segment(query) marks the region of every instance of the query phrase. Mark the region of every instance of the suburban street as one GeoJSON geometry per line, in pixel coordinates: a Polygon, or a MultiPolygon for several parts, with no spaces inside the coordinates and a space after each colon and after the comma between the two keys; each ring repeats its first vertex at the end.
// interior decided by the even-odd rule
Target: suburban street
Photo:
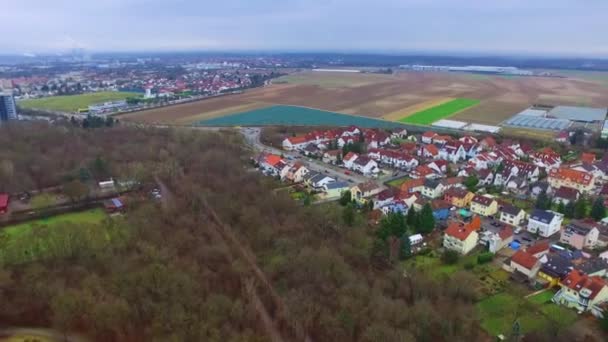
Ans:
{"type": "Polygon", "coordinates": [[[294,151],[291,152],[264,145],[260,140],[261,128],[255,127],[245,127],[241,129],[241,131],[245,138],[247,143],[254,147],[254,149],[260,152],[266,152],[285,156],[285,158],[299,161],[310,170],[325,173],[329,176],[338,180],[347,181],[354,184],[362,183],[371,179],[349,171],[349,175],[345,174],[345,170],[333,165],[327,164],[321,161],[307,158],[294,151]]]}

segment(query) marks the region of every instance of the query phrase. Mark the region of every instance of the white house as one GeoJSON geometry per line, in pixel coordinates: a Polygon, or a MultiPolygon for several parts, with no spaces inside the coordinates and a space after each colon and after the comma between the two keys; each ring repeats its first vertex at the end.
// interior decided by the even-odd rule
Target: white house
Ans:
{"type": "Polygon", "coordinates": [[[346,156],[343,157],[343,161],[344,167],[346,167],[348,169],[353,169],[354,162],[359,158],[359,155],[353,152],[349,152],[346,156]]]}
{"type": "Polygon", "coordinates": [[[560,231],[563,220],[563,215],[552,211],[548,211],[537,209],[535,209],[529,218],[527,230],[532,233],[537,233],[543,237],[548,237],[560,231]]]}
{"type": "Polygon", "coordinates": [[[379,172],[378,164],[372,159],[368,157],[363,156],[356,158],[352,165],[353,169],[365,175],[370,175],[375,174],[379,172]]]}

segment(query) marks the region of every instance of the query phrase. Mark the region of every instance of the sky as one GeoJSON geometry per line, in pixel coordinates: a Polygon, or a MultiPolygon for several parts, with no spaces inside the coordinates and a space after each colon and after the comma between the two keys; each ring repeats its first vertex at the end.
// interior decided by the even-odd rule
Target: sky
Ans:
{"type": "Polygon", "coordinates": [[[0,23],[2,30],[0,37],[0,53],[62,53],[78,47],[93,51],[255,51],[367,52],[392,53],[427,52],[512,55],[608,57],[608,0],[213,0],[0,0],[0,23]]]}

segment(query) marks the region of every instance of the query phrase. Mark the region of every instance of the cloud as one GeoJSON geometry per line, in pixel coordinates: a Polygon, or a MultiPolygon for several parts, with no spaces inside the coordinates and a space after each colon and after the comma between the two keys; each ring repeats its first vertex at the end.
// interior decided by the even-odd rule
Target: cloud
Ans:
{"type": "Polygon", "coordinates": [[[57,52],[76,47],[99,51],[120,50],[248,50],[270,50],[401,51],[484,52],[549,54],[607,55],[605,39],[608,34],[605,16],[608,11],[608,0],[504,0],[498,1],[472,0],[224,0],[215,2],[194,0],[113,0],[93,1],[71,0],[21,0],[4,3],[0,16],[4,29],[0,39],[0,52],[38,51],[43,52],[57,52]]]}

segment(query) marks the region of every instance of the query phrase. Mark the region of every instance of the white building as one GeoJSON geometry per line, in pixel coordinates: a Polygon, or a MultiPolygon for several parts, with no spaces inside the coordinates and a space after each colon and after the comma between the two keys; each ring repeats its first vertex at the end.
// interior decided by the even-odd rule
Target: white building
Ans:
{"type": "Polygon", "coordinates": [[[563,215],[552,211],[547,211],[543,210],[535,209],[533,213],[530,215],[527,230],[532,233],[537,233],[543,237],[548,237],[560,231],[563,220],[563,215]]]}

